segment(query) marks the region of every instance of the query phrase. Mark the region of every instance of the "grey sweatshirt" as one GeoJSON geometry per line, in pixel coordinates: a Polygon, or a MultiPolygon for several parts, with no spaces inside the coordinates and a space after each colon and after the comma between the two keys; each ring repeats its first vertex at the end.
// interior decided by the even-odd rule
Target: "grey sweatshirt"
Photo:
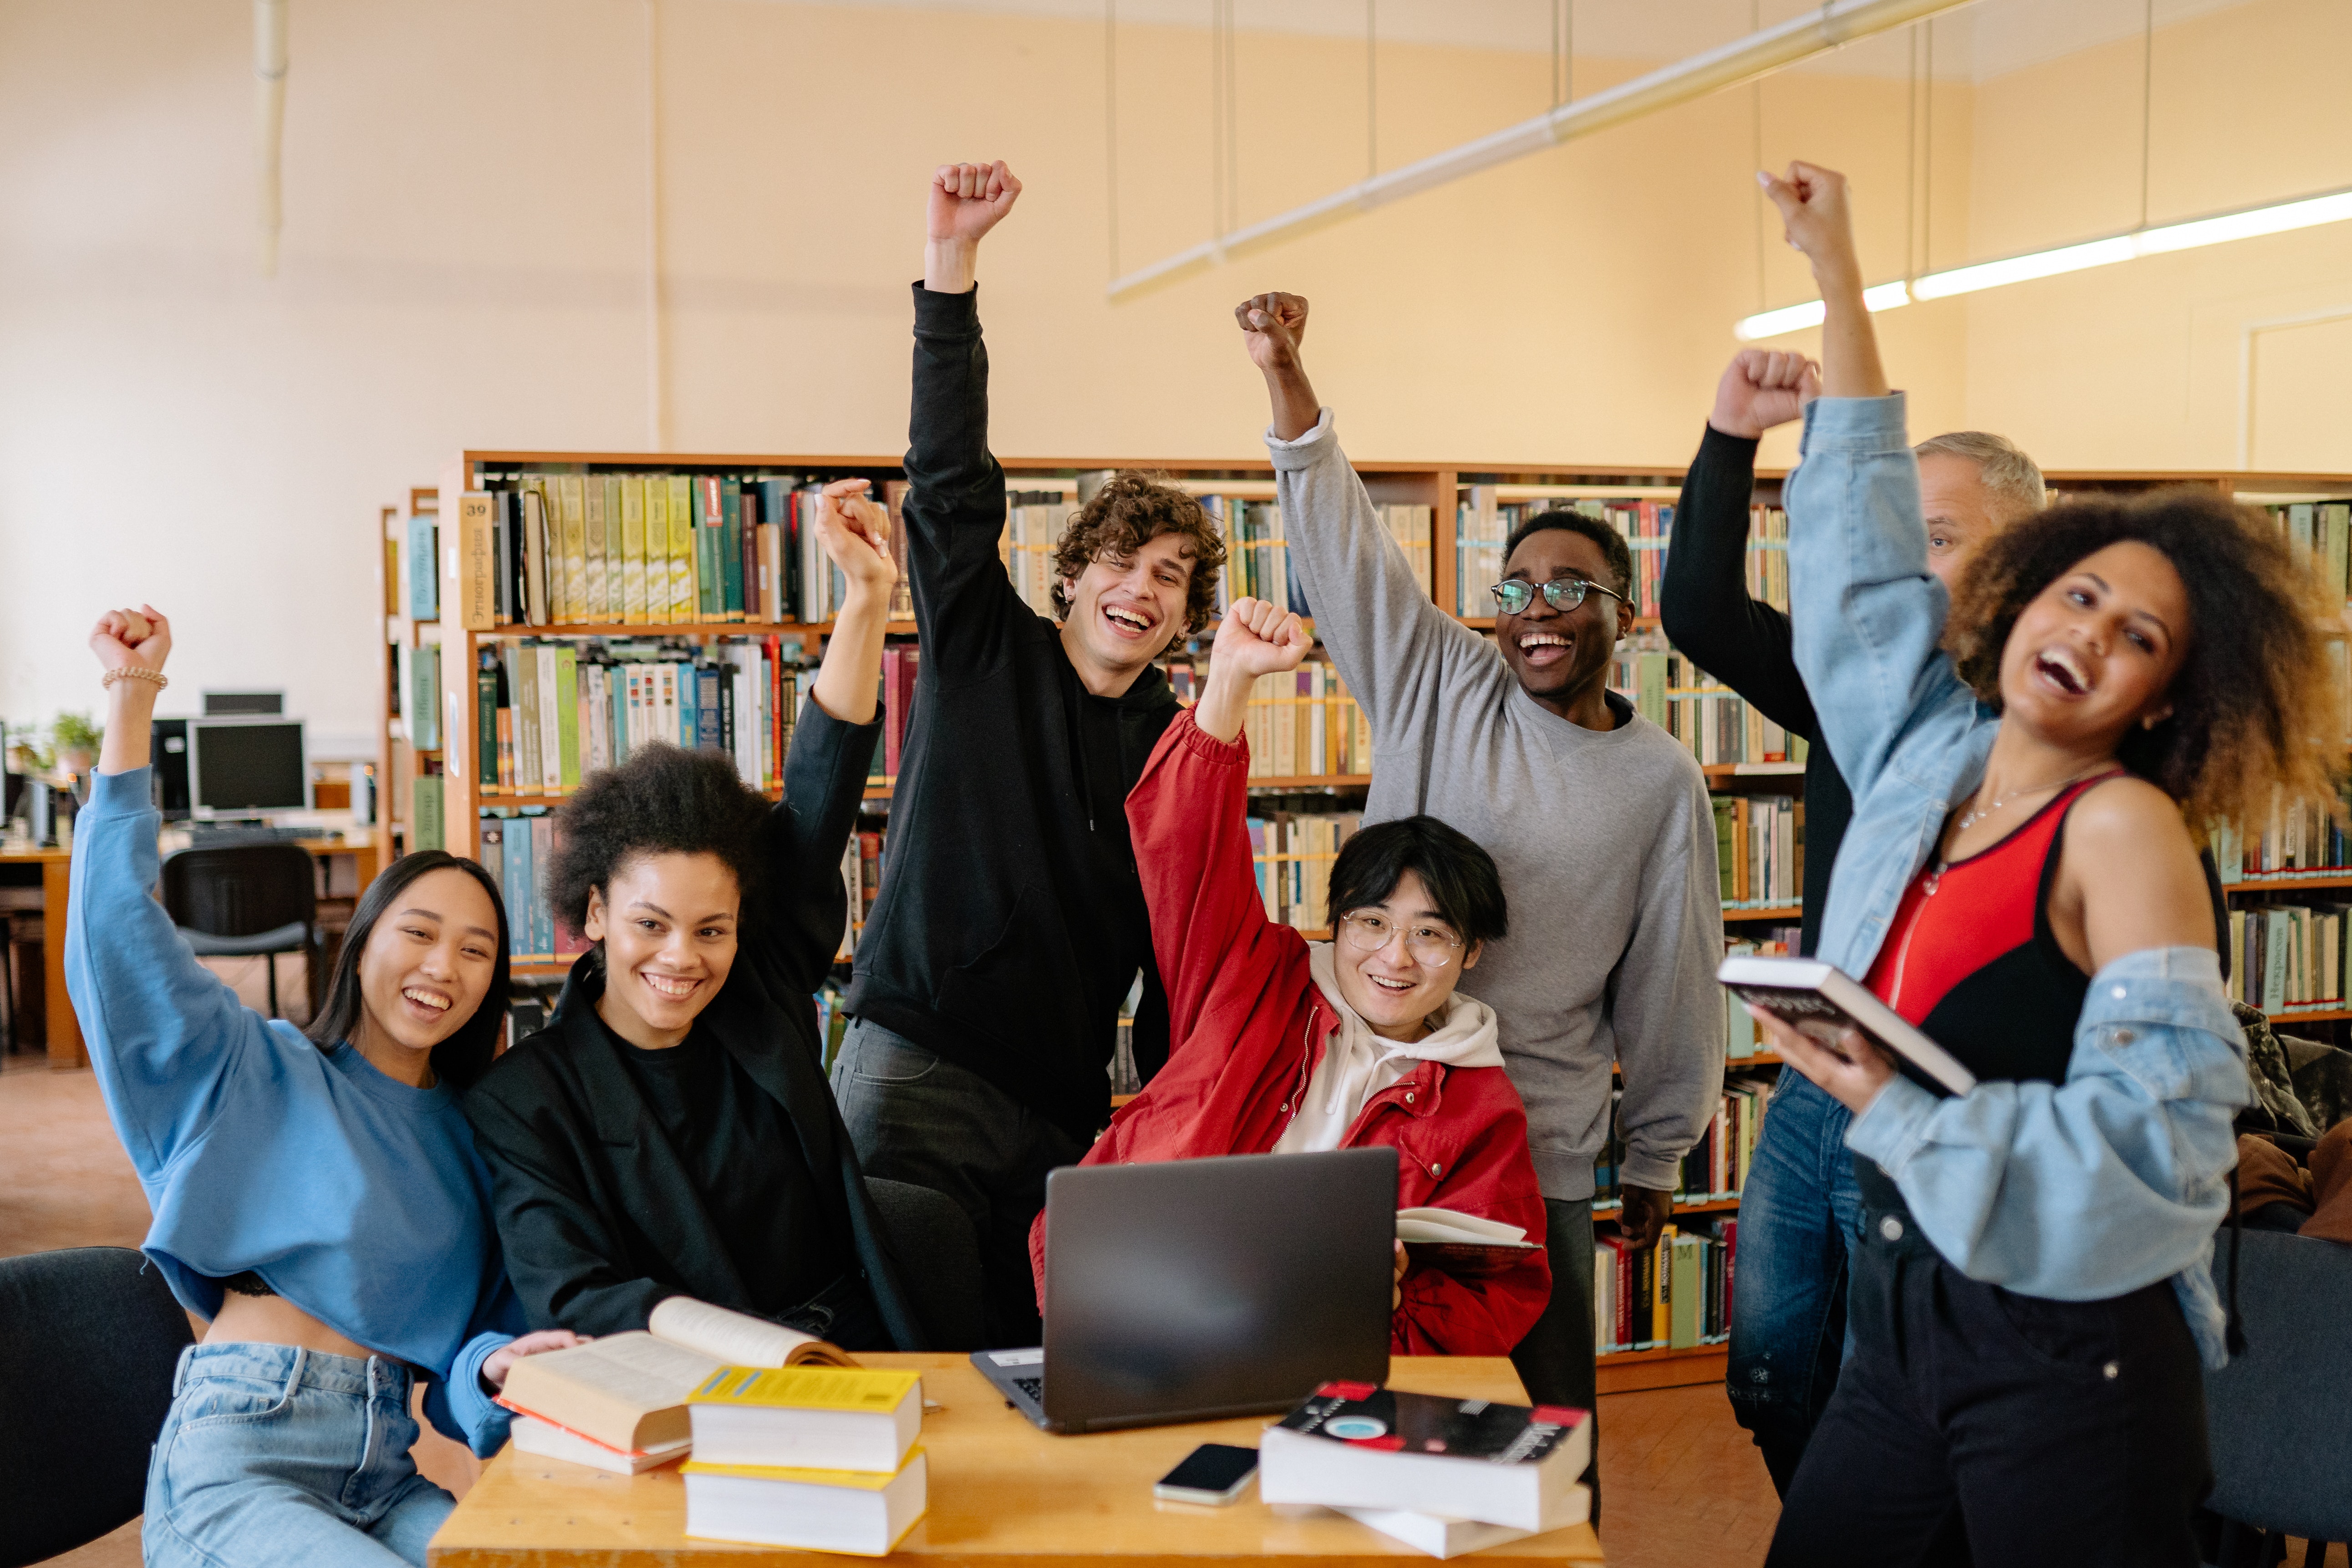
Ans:
{"type": "Polygon", "coordinates": [[[1717,1108],[1724,1070],[1724,1005],[1713,974],[1724,950],[1714,826],[1703,773],[1685,747],[1612,698],[1625,722],[1611,732],[1588,731],[1537,705],[1486,638],[1439,609],[1421,589],[1338,443],[1328,407],[1316,428],[1292,442],[1267,436],[1293,566],[1326,647],[1370,720],[1374,757],[1366,822],[1430,813],[1466,834],[1496,858],[1509,906],[1510,936],[1491,945],[1462,984],[1497,1013],[1506,1067],[1527,1105],[1533,1160],[1545,1197],[1570,1201],[1593,1194],[1593,1161],[1608,1137],[1612,1058],[1622,1067],[1623,1184],[1671,1190],[1678,1164],[1717,1108]]]}

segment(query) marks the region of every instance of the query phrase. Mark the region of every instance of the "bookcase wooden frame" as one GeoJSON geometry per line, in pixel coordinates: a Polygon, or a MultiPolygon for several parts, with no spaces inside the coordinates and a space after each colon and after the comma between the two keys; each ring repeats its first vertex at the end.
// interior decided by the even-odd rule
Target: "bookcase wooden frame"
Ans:
{"type": "MultiPolygon", "coordinates": [[[[740,622],[662,626],[558,625],[467,630],[452,616],[442,622],[444,820],[450,852],[478,856],[481,806],[558,805],[559,796],[479,795],[475,767],[480,742],[473,673],[483,643],[516,637],[788,637],[822,641],[832,624],[740,622]]],[[[1456,505],[1465,486],[1573,488],[1591,493],[1664,499],[1679,489],[1684,465],[1562,465],[1355,462],[1374,501],[1431,507],[1432,599],[1441,606],[1456,603],[1456,505]]],[[[886,479],[904,477],[898,458],[883,456],[710,454],[466,449],[443,468],[438,493],[447,499],[480,488],[479,470],[570,465],[626,471],[775,470],[886,479]]],[[[2175,485],[2211,489],[2228,497],[2262,501],[2352,498],[2352,475],[2204,469],[2172,471],[2081,470],[2049,473],[2046,481],[2059,494],[2130,493],[2175,485]]],[[[1150,469],[1200,489],[1224,481],[1269,484],[1275,473],[1267,461],[1046,458],[1001,458],[1011,488],[1026,479],[1069,481],[1081,473],[1123,468],[1150,469]]],[[[1715,1345],[1605,1353],[1599,1357],[1601,1393],[1696,1384],[1720,1379],[1727,1347],[1715,1345]]],[[[1767,763],[1707,767],[1711,792],[1801,795],[1801,766],[1767,763]]],[[[1253,791],[1360,790],[1370,779],[1360,774],[1252,780],[1253,791]]],[[[1727,910],[1727,923],[1796,923],[1802,909],[1727,910]]],[[[457,552],[445,537],[438,563],[443,605],[457,603],[457,552]]],[[[1784,469],[1757,473],[1755,501],[1777,505],[1784,469]]],[[[2230,894],[2331,885],[2306,879],[2236,884],[2230,894]]],[[[1678,1204],[1676,1214],[1735,1213],[1736,1199],[1678,1204]]],[[[1763,1053],[1729,1064],[1741,1069],[1777,1068],[1778,1058],[1763,1053]]],[[[2347,1012],[2277,1014],[2298,1022],[2352,1017],[2347,1012]]],[[[519,978],[553,973],[562,965],[518,968],[519,978]]],[[[1491,629],[1493,616],[1456,616],[1473,628],[1491,629]]],[[[1658,630],[1655,617],[1642,616],[1635,629],[1658,630]]],[[[892,623],[892,633],[913,634],[912,623],[892,623]]],[[[391,786],[388,742],[383,788],[391,786]]],[[[453,525],[457,513],[453,503],[441,515],[453,525]]]]}

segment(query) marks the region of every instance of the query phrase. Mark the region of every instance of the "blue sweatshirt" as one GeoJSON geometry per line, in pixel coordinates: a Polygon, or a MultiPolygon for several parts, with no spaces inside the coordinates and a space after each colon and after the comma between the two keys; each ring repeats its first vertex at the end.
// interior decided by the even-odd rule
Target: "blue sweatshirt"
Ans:
{"type": "Polygon", "coordinates": [[[155,1215],[144,1247],[185,1308],[209,1320],[222,1307],[221,1279],[250,1268],[289,1301],[360,1345],[414,1365],[426,1379],[425,1412],[436,1427],[487,1457],[505,1442],[508,1418],[478,1382],[484,1360],[526,1327],[507,1279],[489,1206],[489,1179],[451,1085],[418,1089],[383,1076],[348,1043],[322,1050],[285,1020],[264,1020],[197,962],[151,891],[159,880],[158,816],[150,805],[150,770],[95,775],[89,805],[78,818],[66,949],[68,984],[110,1117],[155,1215]]]}

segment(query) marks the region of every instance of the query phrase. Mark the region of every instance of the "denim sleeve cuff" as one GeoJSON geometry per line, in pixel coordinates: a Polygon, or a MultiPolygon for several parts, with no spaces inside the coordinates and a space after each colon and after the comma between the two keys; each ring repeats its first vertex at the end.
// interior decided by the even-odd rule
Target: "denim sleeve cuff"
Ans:
{"type": "Polygon", "coordinates": [[[1882,398],[1817,398],[1806,407],[1802,450],[1807,453],[1832,450],[1863,454],[1887,454],[1908,449],[1906,395],[1898,391],[1882,398]]]}
{"type": "Polygon", "coordinates": [[[919,279],[913,285],[918,335],[966,335],[978,333],[980,327],[977,307],[979,285],[959,294],[929,290],[919,279]]]}
{"type": "Polygon", "coordinates": [[[102,816],[129,816],[152,811],[152,767],[142,767],[113,773],[93,772],[90,798],[83,812],[102,816]]]}
{"type": "Polygon", "coordinates": [[[1331,408],[1324,406],[1320,408],[1317,426],[1298,437],[1288,440],[1278,437],[1269,425],[1264,437],[1276,471],[1303,469],[1312,467],[1336,443],[1335,418],[1331,408]]]}
{"type": "Polygon", "coordinates": [[[1850,1150],[1874,1161],[1891,1177],[1899,1178],[1902,1169],[1927,1140],[1928,1122],[1939,1100],[1937,1096],[1900,1075],[1890,1080],[1867,1108],[1850,1123],[1843,1142],[1850,1150]]]}
{"type": "Polygon", "coordinates": [[[2126,1020],[2155,1020],[2189,1024],[2210,1024],[2218,1016],[2226,1029],[2235,1029],[2234,1016],[2228,1007],[2216,951],[2207,947],[2176,946],[2138,950],[2111,961],[2095,973],[2086,994],[2081,1022],[2092,1026],[2126,1020]]]}

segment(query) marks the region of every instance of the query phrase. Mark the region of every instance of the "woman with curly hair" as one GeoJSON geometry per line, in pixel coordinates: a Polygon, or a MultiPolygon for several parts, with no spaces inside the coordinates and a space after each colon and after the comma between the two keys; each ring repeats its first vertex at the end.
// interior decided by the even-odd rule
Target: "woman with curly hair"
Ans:
{"type": "Polygon", "coordinates": [[[2229,1336],[2209,1269],[2234,1156],[2233,1114],[2250,1097],[2242,1036],[2221,984],[2212,909],[2190,824],[2267,815],[2273,800],[2333,800],[2345,711],[2322,646],[2339,614],[2277,536],[2214,496],[2185,491],[2066,502],[1994,538],[1969,568],[1950,605],[1927,570],[1916,467],[1864,308],[1843,176],[1801,163],[1764,182],[1825,299],[1824,395],[1809,408],[1802,459],[1789,486],[1795,653],[1855,803],[1822,919],[1818,955],[1855,976],[1974,1072],[1970,1092],[1941,1098],[1848,1030],[1834,1048],[1758,1014],[1787,1062],[1846,1105],[1865,1214],[1850,1279],[1851,1357],[1789,1490],[1769,1561],[1775,1565],[1915,1563],[2194,1564],[2191,1513],[2210,1483],[2200,1364],[2221,1365],[2229,1336]]]}
{"type": "Polygon", "coordinates": [[[551,1023],[492,1066],[465,1106],[495,1177],[498,1222],[517,1292],[532,1323],[598,1334],[644,1328],[660,1300],[677,1294],[768,1319],[854,1349],[920,1349],[920,1337],[822,1069],[813,995],[838,947],[845,911],[840,859],[858,808],[877,738],[877,676],[894,572],[879,507],[857,499],[864,479],[829,485],[815,528],[848,585],[811,696],[794,723],[781,804],[740,783],[729,756],[656,744],[591,779],[561,808],[550,900],[593,943],[572,968],[551,1023]]]}
{"type": "Polygon", "coordinates": [[[173,642],[170,621],[149,606],[105,615],[89,639],[106,672],[110,715],[89,804],[79,820],[66,937],[68,984],[108,1111],[155,1214],[143,1249],[187,1310],[209,1321],[201,1342],[182,1352],[171,1406],[152,1450],[142,1542],[146,1563],[202,1568],[222,1563],[416,1564],[455,1500],[415,1468],[412,1390],[435,1427],[487,1457],[504,1444],[509,1418],[493,1401],[516,1357],[574,1343],[571,1332],[529,1333],[501,1265],[485,1172],[457,1101],[489,1060],[502,1016],[509,958],[499,891],[479,867],[436,850],[405,856],[372,882],[356,907],[320,1012],[306,1032],[248,1009],[195,958],[156,898],[158,817],[150,799],[151,721],[173,642]]]}

